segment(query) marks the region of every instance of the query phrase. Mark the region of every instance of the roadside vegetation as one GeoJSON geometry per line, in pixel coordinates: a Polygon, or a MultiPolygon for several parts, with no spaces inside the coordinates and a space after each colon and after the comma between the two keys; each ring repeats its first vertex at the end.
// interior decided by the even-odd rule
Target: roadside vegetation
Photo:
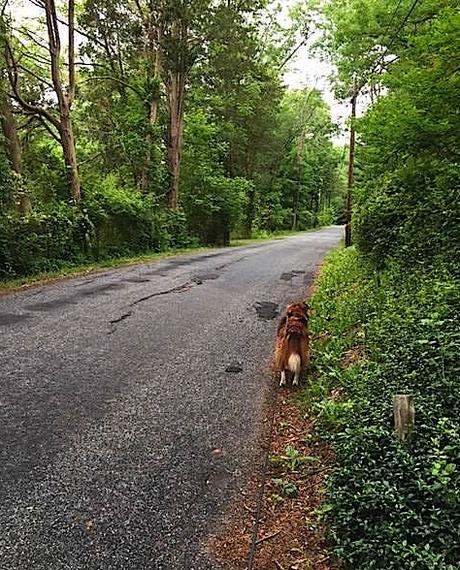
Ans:
{"type": "Polygon", "coordinates": [[[231,237],[243,238],[289,230],[302,230],[335,222],[342,213],[344,152],[330,141],[337,131],[320,92],[312,87],[290,92],[283,84],[284,66],[296,43],[306,32],[303,19],[294,14],[292,20],[280,17],[277,3],[255,0],[236,2],[202,0],[157,2],[86,0],[76,5],[73,0],[64,3],[6,0],[0,22],[0,102],[3,130],[0,139],[0,280],[56,270],[65,267],[178,248],[229,244],[231,237]]]}
{"type": "Polygon", "coordinates": [[[302,395],[302,400],[319,415],[317,425],[323,438],[332,443],[336,456],[336,466],[327,483],[327,499],[320,512],[325,516],[334,553],[354,569],[382,568],[391,569],[455,569],[460,558],[458,531],[460,523],[460,412],[458,355],[460,350],[460,290],[454,277],[446,269],[412,270],[392,265],[377,274],[362,254],[351,248],[332,254],[322,272],[312,303],[315,312],[312,329],[317,376],[302,395]],[[393,434],[393,398],[394,394],[409,394],[415,397],[415,428],[408,442],[400,443],[393,434]]]}
{"type": "Polygon", "coordinates": [[[460,352],[459,179],[460,119],[456,102],[460,93],[460,76],[458,72],[460,15],[457,1],[381,3],[373,0],[345,2],[333,0],[324,7],[325,31],[323,46],[338,66],[338,81],[342,86],[365,78],[375,100],[362,118],[356,121],[358,139],[353,232],[355,246],[332,253],[323,268],[312,301],[315,375],[300,398],[318,414],[317,431],[333,447],[337,462],[327,481],[327,498],[318,513],[326,523],[331,549],[346,568],[400,570],[455,570],[460,562],[460,372],[458,356],[460,352]],[[408,440],[402,443],[394,436],[393,403],[394,394],[409,394],[415,398],[415,426],[408,440]],[[378,53],[387,53],[376,67],[378,53]]]}

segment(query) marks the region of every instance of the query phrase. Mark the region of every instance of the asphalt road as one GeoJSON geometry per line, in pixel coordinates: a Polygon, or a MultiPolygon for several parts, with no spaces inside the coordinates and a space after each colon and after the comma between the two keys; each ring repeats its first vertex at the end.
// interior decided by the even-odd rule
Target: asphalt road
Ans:
{"type": "Polygon", "coordinates": [[[274,338],[277,313],[287,301],[302,298],[323,255],[338,243],[343,229],[334,226],[320,231],[244,247],[216,250],[60,282],[0,297],[0,570],[163,570],[214,570],[220,567],[209,559],[201,546],[227,510],[232,495],[246,481],[261,453],[257,441],[262,429],[263,407],[271,380],[268,369],[274,338]]]}

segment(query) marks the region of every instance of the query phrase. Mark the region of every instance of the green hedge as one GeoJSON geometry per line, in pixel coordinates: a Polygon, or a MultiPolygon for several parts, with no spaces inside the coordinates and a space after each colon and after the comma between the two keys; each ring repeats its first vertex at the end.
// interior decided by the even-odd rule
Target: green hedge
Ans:
{"type": "Polygon", "coordinates": [[[336,555],[351,569],[422,570],[454,570],[460,561],[460,384],[458,355],[460,351],[460,286],[448,269],[442,267],[425,271],[404,272],[394,265],[378,275],[354,248],[333,253],[324,269],[312,303],[315,313],[312,322],[313,333],[322,339],[315,343],[315,359],[319,374],[303,396],[320,412],[322,436],[332,441],[337,457],[336,467],[329,479],[327,503],[323,509],[327,517],[330,541],[336,555]],[[416,415],[415,429],[408,443],[399,444],[393,435],[392,396],[398,392],[415,395],[416,415]],[[351,348],[357,357],[347,361],[343,357],[351,348]]]}
{"type": "Polygon", "coordinates": [[[86,198],[82,206],[77,207],[61,202],[43,211],[35,211],[25,216],[12,213],[0,215],[0,279],[28,275],[58,269],[64,265],[75,264],[151,251],[160,251],[170,248],[191,246],[195,242],[188,236],[186,219],[182,211],[169,211],[143,199],[134,193],[121,193],[95,192],[86,198]]]}

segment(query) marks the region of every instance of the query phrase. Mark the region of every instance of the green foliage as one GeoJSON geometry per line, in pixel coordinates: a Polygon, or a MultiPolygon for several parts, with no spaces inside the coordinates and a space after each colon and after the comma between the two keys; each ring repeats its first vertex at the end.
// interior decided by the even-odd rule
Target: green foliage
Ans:
{"type": "Polygon", "coordinates": [[[261,218],[270,230],[290,227],[294,229],[305,229],[334,222],[343,208],[343,180],[340,174],[342,166],[342,153],[330,140],[335,131],[335,127],[331,121],[329,109],[316,89],[305,89],[300,91],[288,92],[281,102],[277,133],[280,155],[275,157],[276,165],[272,165],[273,174],[266,182],[270,190],[261,195],[261,218]]]}
{"type": "Polygon", "coordinates": [[[295,498],[298,494],[298,489],[296,485],[290,481],[278,478],[272,478],[272,482],[279,490],[282,496],[290,498],[295,498]]]}
{"type": "Polygon", "coordinates": [[[170,211],[157,205],[154,200],[145,200],[137,190],[119,187],[114,176],[107,176],[96,188],[88,188],[84,204],[81,209],[59,201],[41,212],[34,211],[24,217],[14,213],[7,213],[0,217],[0,278],[13,277],[55,270],[70,263],[81,264],[84,260],[91,261],[105,258],[125,256],[148,251],[156,251],[191,246],[196,244],[189,235],[186,218],[182,211],[170,211]]]}
{"type": "Polygon", "coordinates": [[[460,26],[459,0],[428,1],[415,3],[405,0],[394,5],[376,0],[331,0],[323,5],[324,33],[321,43],[323,49],[337,66],[338,91],[345,99],[358,86],[361,93],[370,93],[374,103],[363,117],[357,121],[358,138],[354,230],[355,241],[379,268],[392,258],[420,264],[435,264],[439,258],[449,259],[460,254],[460,192],[459,179],[460,118],[457,111],[460,86],[457,62],[460,56],[459,26],[460,26]]]}
{"type": "Polygon", "coordinates": [[[385,3],[374,0],[331,0],[322,6],[324,31],[322,46],[337,66],[337,93],[347,98],[356,86],[370,93],[374,103],[357,123],[358,140],[353,229],[357,248],[334,254],[323,272],[313,303],[316,313],[311,323],[317,338],[315,356],[319,374],[304,397],[317,408],[322,435],[333,440],[338,465],[328,482],[327,517],[334,551],[351,569],[455,569],[460,558],[458,535],[460,504],[460,441],[458,422],[460,408],[458,374],[460,291],[458,282],[460,235],[459,167],[460,127],[457,103],[460,91],[458,68],[460,19],[457,0],[385,3]],[[398,392],[415,395],[416,425],[407,444],[399,444],[393,435],[392,396],[398,392]],[[349,357],[359,355],[354,362],[349,357]]]}
{"type": "Polygon", "coordinates": [[[282,466],[292,471],[297,471],[301,467],[307,464],[318,461],[318,458],[315,457],[302,455],[297,449],[290,445],[287,446],[283,455],[274,455],[270,457],[271,464],[282,466]]]}
{"type": "Polygon", "coordinates": [[[80,260],[85,254],[85,245],[90,227],[90,223],[84,212],[63,204],[58,204],[47,212],[33,212],[25,216],[14,214],[3,215],[0,219],[0,277],[24,275],[55,269],[59,267],[61,263],[71,259],[80,260]]]}
{"type": "Polygon", "coordinates": [[[221,161],[225,151],[225,145],[218,142],[217,127],[211,123],[201,110],[193,114],[188,114],[185,132],[185,143],[182,172],[182,203],[186,213],[191,233],[199,238],[202,243],[213,243],[228,245],[230,240],[230,233],[242,219],[248,191],[251,185],[245,178],[231,178],[225,175],[224,169],[221,161]]]}
{"type": "Polygon", "coordinates": [[[14,207],[14,201],[17,197],[17,187],[19,182],[14,174],[10,169],[7,161],[4,156],[0,155],[0,211],[4,212],[14,207]]]}
{"type": "MultiPolygon", "coordinates": [[[[5,275],[25,275],[74,262],[115,257],[196,244],[229,244],[230,235],[248,237],[259,232],[271,233],[295,229],[307,229],[323,223],[331,223],[342,206],[341,154],[329,141],[335,131],[328,108],[318,91],[309,89],[289,94],[283,84],[280,66],[296,42],[296,33],[303,32],[308,18],[298,9],[299,18],[287,28],[279,23],[279,5],[261,0],[238,2],[148,2],[141,0],[135,7],[118,0],[86,0],[77,7],[78,28],[83,31],[77,44],[77,88],[71,111],[81,189],[82,202],[73,208],[69,202],[68,175],[57,130],[58,98],[52,95],[48,48],[34,41],[27,18],[13,28],[5,15],[1,24],[11,38],[12,52],[19,63],[19,85],[27,105],[12,97],[10,101],[19,141],[20,185],[12,174],[10,150],[5,140],[0,140],[1,272],[5,275]],[[179,97],[185,125],[175,125],[181,134],[179,209],[171,212],[166,206],[171,173],[172,83],[184,80],[184,101],[179,97]],[[15,213],[25,188],[34,211],[22,219],[15,213]],[[37,115],[32,110],[38,106],[44,111],[37,115]]],[[[2,55],[0,65],[5,78],[14,76],[5,72],[9,62],[2,55]]],[[[69,73],[62,56],[62,78],[69,73]]]]}
{"type": "Polygon", "coordinates": [[[326,226],[331,225],[335,223],[337,218],[337,213],[335,209],[333,207],[329,206],[322,211],[318,214],[318,225],[321,226],[326,226]]]}
{"type": "Polygon", "coordinates": [[[327,514],[331,542],[336,554],[352,569],[381,568],[403,570],[413,568],[454,570],[459,559],[458,530],[460,523],[460,435],[458,427],[460,408],[458,377],[460,294],[458,282],[446,268],[414,268],[410,274],[400,265],[393,263],[383,272],[375,275],[368,262],[352,248],[332,254],[322,273],[317,292],[311,302],[316,315],[312,318],[312,334],[318,337],[315,346],[315,358],[320,384],[326,376],[330,394],[309,392],[307,399],[319,398],[318,406],[329,411],[332,404],[333,416],[319,421],[322,434],[334,443],[337,464],[328,481],[327,514]],[[408,443],[400,445],[393,435],[392,396],[397,393],[409,393],[415,396],[416,416],[415,429],[408,443]],[[366,358],[356,365],[343,368],[343,356],[352,347],[364,347],[366,358]]]}

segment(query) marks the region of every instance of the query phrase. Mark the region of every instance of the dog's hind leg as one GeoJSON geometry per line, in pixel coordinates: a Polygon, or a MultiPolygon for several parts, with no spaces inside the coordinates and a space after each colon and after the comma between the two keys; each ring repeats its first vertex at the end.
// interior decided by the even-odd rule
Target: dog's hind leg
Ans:
{"type": "Polygon", "coordinates": [[[300,376],[302,367],[301,361],[301,357],[297,354],[292,354],[289,358],[288,365],[290,370],[294,373],[293,386],[297,386],[299,383],[300,376]]]}
{"type": "Polygon", "coordinates": [[[286,374],[285,370],[282,370],[281,373],[280,387],[285,386],[286,384],[286,374]]]}
{"type": "Polygon", "coordinates": [[[295,375],[293,381],[293,386],[298,386],[300,378],[300,370],[299,370],[295,372],[295,375]]]}

